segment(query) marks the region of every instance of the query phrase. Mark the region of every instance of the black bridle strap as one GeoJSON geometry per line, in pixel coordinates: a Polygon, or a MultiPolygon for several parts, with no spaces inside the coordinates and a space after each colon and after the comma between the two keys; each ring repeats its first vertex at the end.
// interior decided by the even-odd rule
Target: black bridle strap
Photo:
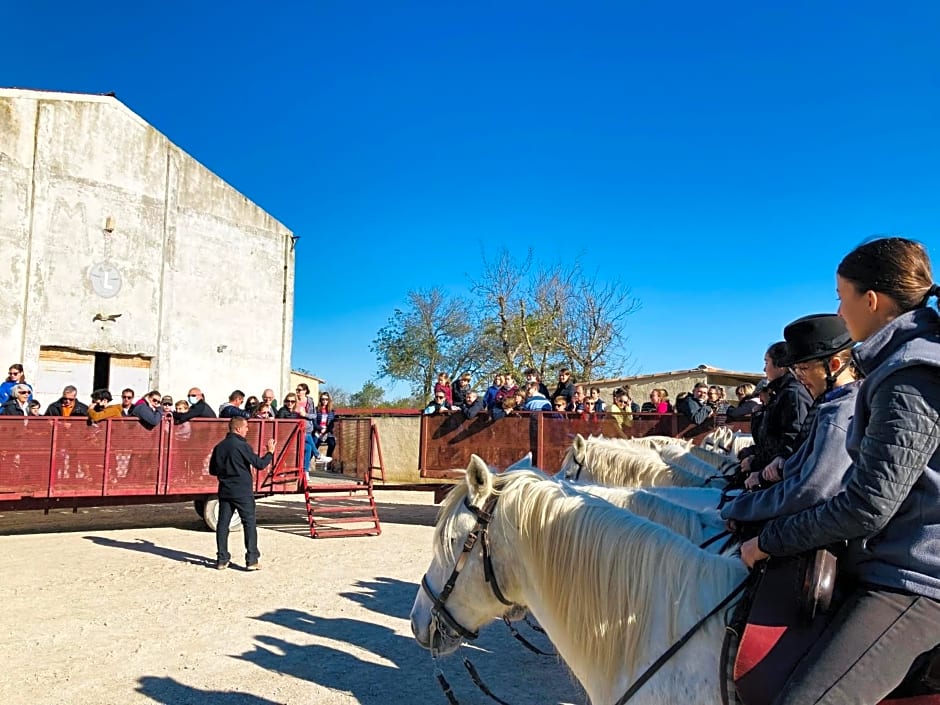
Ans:
{"type": "Polygon", "coordinates": [[[750,574],[714,608],[662,654],[630,687],[622,697],[616,701],[615,705],[623,705],[628,702],[645,683],[674,655],[685,645],[703,625],[709,619],[725,607],[740,593],[744,590],[751,578],[750,574]]]}
{"type": "Polygon", "coordinates": [[[698,546],[700,549],[704,549],[721,539],[721,538],[732,535],[732,531],[725,530],[720,532],[714,536],[708,539],[698,546]]]}
{"type": "Polygon", "coordinates": [[[485,695],[501,705],[510,705],[508,703],[497,696],[491,690],[482,680],[474,665],[465,656],[463,663],[469,674],[473,682],[485,695]]]}
{"type": "Polygon", "coordinates": [[[489,546],[488,526],[492,519],[492,513],[498,499],[498,495],[492,495],[484,504],[483,509],[470,504],[469,499],[465,499],[464,503],[466,508],[473,513],[477,520],[476,524],[467,536],[460,555],[448,579],[439,594],[435,595],[428,581],[427,574],[422,577],[421,586],[433,603],[432,615],[436,614],[454,634],[472,640],[478,638],[478,632],[467,629],[446,609],[445,603],[452,592],[476,542],[481,539],[485,579],[498,600],[509,607],[515,604],[508,600],[500,589],[493,569],[489,546]]]}
{"type": "Polygon", "coordinates": [[[547,652],[542,650],[533,644],[520,633],[512,624],[509,618],[504,615],[503,620],[509,629],[513,637],[529,650],[539,655],[550,656],[555,656],[558,655],[552,652],[547,652]]]}

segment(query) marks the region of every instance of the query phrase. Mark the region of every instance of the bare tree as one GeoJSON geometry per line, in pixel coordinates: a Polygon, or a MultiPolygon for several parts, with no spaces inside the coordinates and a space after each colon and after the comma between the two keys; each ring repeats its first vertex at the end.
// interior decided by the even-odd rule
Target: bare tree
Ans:
{"type": "Polygon", "coordinates": [[[568,366],[577,379],[588,380],[597,373],[626,363],[626,318],[640,308],[639,302],[623,284],[601,282],[597,276],[584,277],[578,259],[549,266],[542,266],[534,270],[532,251],[517,265],[505,249],[494,262],[483,256],[484,272],[473,288],[474,293],[481,298],[480,308],[484,316],[485,328],[484,333],[491,356],[504,369],[518,371],[526,367],[535,367],[544,379],[550,370],[568,366]]]}

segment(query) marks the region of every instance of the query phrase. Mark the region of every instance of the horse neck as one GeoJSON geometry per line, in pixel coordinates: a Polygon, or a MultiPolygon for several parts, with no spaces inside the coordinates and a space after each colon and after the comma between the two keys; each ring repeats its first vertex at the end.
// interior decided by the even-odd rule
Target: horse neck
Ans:
{"type": "MultiPolygon", "coordinates": [[[[494,527],[494,556],[503,556],[497,571],[501,580],[510,585],[508,595],[528,607],[546,631],[562,658],[591,696],[592,703],[614,702],[621,684],[632,682],[644,668],[727,595],[746,574],[740,560],[708,555],[668,531],[592,497],[564,497],[562,486],[552,483],[558,491],[556,512],[520,493],[503,494],[494,527]],[[640,522],[627,541],[617,525],[640,522]],[[599,523],[605,531],[581,527],[599,523]],[[588,533],[588,540],[567,540],[588,533]],[[639,551],[630,547],[636,541],[639,551]],[[668,560],[662,555],[668,548],[668,560]]],[[[712,646],[718,651],[720,641],[712,646]]]]}

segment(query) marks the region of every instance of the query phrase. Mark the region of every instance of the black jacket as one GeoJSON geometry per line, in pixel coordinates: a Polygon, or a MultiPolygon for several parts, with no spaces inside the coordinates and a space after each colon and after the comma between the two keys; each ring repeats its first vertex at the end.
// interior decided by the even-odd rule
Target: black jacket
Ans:
{"type": "Polygon", "coordinates": [[[28,416],[28,408],[25,412],[17,402],[16,397],[12,397],[0,407],[0,414],[12,416],[28,416]]]}
{"type": "Polygon", "coordinates": [[[712,408],[696,399],[691,393],[676,403],[676,411],[684,416],[693,424],[700,425],[712,415],[712,408]]]}
{"type": "MultiPolygon", "coordinates": [[[[63,416],[62,409],[62,402],[64,401],[64,397],[63,397],[47,406],[44,416],[63,416]]],[[[74,407],[70,416],[75,417],[86,417],[88,413],[88,406],[77,400],[74,401],[74,407]]]]}
{"type": "Polygon", "coordinates": [[[736,407],[730,407],[727,411],[727,418],[730,420],[736,420],[750,417],[753,413],[761,408],[760,400],[750,399],[746,399],[736,407]]]}
{"type": "Polygon", "coordinates": [[[574,383],[570,381],[566,383],[559,383],[554,391],[551,395],[550,399],[553,403],[558,396],[563,396],[570,407],[572,402],[574,391],[574,383]]]}
{"type": "Polygon", "coordinates": [[[203,398],[196,403],[192,405],[188,411],[182,413],[173,411],[174,424],[181,424],[195,418],[217,418],[216,414],[203,398]]]}
{"type": "Polygon", "coordinates": [[[764,411],[755,438],[755,449],[750,471],[760,471],[775,457],[789,458],[796,450],[801,429],[813,403],[811,396],[804,386],[789,372],[769,383],[768,387],[771,392],[771,400],[764,411]]]}
{"type": "Polygon", "coordinates": [[[263,469],[273,461],[273,453],[268,453],[260,457],[255,454],[246,440],[234,432],[229,432],[224,439],[214,447],[210,460],[209,473],[219,479],[219,489],[218,493],[220,497],[243,498],[254,494],[251,468],[263,469]]]}

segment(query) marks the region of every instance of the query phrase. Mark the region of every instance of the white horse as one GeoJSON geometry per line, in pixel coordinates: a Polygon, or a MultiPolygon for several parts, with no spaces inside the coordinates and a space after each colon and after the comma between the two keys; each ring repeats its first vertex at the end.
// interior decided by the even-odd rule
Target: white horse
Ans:
{"type": "MultiPolygon", "coordinates": [[[[741,560],[709,554],[665,528],[583,493],[571,494],[570,489],[536,472],[521,470],[494,477],[476,455],[467,469],[466,484],[457,485],[444,502],[435,532],[433,558],[411,611],[411,626],[418,643],[440,655],[456,651],[463,638],[453,625],[469,635],[496,617],[515,610],[515,606],[528,608],[541,624],[564,661],[588,693],[593,705],[612,705],[649,665],[736,588],[747,575],[741,560]],[[469,534],[486,530],[489,534],[467,553],[460,553],[469,534]],[[486,506],[492,511],[487,530],[479,521],[479,508],[486,506]],[[455,581],[442,602],[440,595],[450,576],[455,581]],[[481,545],[488,547],[489,569],[485,566],[481,545]],[[513,608],[496,599],[499,593],[513,608]],[[462,570],[454,572],[459,559],[462,570]]],[[[633,705],[672,705],[676,703],[720,703],[719,662],[724,623],[715,615],[633,696],[633,705]]]]}
{"type": "Polygon", "coordinates": [[[556,474],[557,478],[584,483],[592,483],[625,487],[673,486],[680,487],[702,487],[705,483],[702,478],[670,465],[655,451],[637,446],[632,447],[606,439],[594,438],[587,440],[578,433],[564,457],[560,471],[556,474]]]}
{"type": "Polygon", "coordinates": [[[736,458],[722,453],[707,449],[701,446],[693,446],[689,449],[689,453],[713,466],[720,474],[725,474],[739,468],[739,463],[736,458]]]}
{"type": "MultiPolygon", "coordinates": [[[[598,485],[570,485],[576,490],[601,498],[614,505],[661,525],[699,545],[712,540],[726,532],[725,522],[721,518],[717,508],[717,499],[711,506],[703,508],[691,508],[670,500],[659,491],[671,488],[631,488],[609,487],[598,485]]],[[[708,550],[714,553],[723,548],[727,542],[719,540],[709,544],[708,550]]],[[[735,543],[723,551],[726,555],[737,550],[739,544],[735,543]]],[[[690,490],[690,492],[706,492],[713,500],[715,491],[702,488],[702,490],[690,490]]]]}
{"type": "Polygon", "coordinates": [[[711,463],[699,457],[688,450],[675,446],[666,446],[659,449],[659,453],[664,462],[681,469],[705,480],[714,479],[723,473],[711,463]]]}

